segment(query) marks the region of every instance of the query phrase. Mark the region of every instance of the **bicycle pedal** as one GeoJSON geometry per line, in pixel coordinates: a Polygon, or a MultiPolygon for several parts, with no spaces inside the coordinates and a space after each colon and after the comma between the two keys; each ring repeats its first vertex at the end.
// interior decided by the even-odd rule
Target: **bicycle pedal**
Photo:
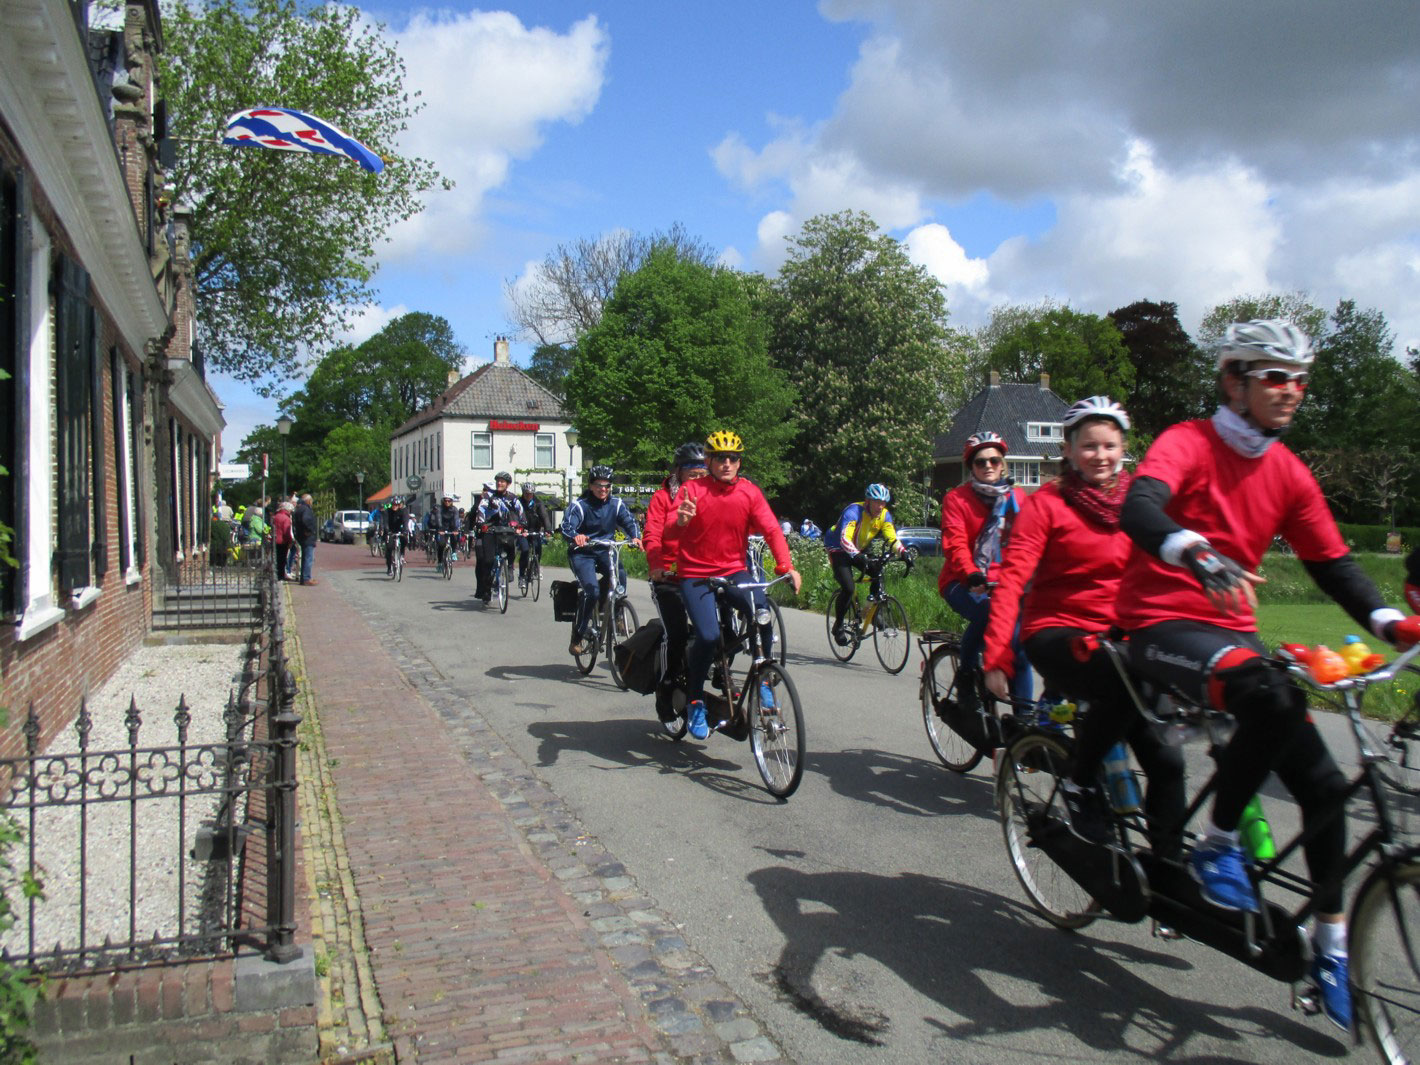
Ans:
{"type": "Polygon", "coordinates": [[[1319,989],[1313,983],[1307,982],[1299,987],[1294,984],[1292,992],[1292,1008],[1301,1012],[1306,1016],[1315,1016],[1322,1011],[1319,989]]]}
{"type": "Polygon", "coordinates": [[[1179,941],[1184,938],[1183,934],[1174,927],[1162,923],[1154,918],[1151,923],[1151,937],[1168,941],[1179,941]]]}

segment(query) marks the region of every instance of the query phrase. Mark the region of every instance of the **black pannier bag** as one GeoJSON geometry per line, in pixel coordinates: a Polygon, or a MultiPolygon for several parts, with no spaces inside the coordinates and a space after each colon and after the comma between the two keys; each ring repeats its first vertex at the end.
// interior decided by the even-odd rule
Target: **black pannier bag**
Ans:
{"type": "Polygon", "coordinates": [[[660,681],[661,669],[660,653],[664,631],[662,622],[658,617],[643,625],[634,633],[616,646],[614,653],[617,670],[629,689],[644,695],[653,693],[660,681]]]}
{"type": "Polygon", "coordinates": [[[575,620],[579,585],[574,581],[552,581],[550,587],[555,620],[559,622],[570,622],[575,620]]]}

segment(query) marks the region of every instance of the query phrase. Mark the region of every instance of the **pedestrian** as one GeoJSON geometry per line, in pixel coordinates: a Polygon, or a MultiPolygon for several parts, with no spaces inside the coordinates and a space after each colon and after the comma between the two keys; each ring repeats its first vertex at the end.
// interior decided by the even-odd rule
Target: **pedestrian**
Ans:
{"type": "Polygon", "coordinates": [[[277,507],[272,519],[273,538],[276,550],[276,564],[278,579],[286,580],[287,567],[289,555],[294,545],[292,526],[292,514],[294,509],[290,501],[283,501],[277,507]]]}
{"type": "Polygon", "coordinates": [[[300,585],[312,585],[319,583],[312,577],[312,572],[318,527],[312,504],[312,496],[307,493],[300,497],[300,501],[294,510],[292,522],[294,537],[301,550],[301,562],[300,585]]]}

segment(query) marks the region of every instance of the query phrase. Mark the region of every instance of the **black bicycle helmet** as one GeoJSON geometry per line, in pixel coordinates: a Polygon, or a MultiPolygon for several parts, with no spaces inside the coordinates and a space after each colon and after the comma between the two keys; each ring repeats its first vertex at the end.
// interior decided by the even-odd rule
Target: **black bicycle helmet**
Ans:
{"type": "Polygon", "coordinates": [[[612,481],[614,477],[614,470],[611,466],[603,464],[599,464],[591,467],[589,471],[589,482],[600,480],[612,481]]]}
{"type": "Polygon", "coordinates": [[[679,446],[676,450],[673,457],[673,464],[674,468],[705,466],[705,448],[703,444],[697,441],[690,441],[679,446]]]}

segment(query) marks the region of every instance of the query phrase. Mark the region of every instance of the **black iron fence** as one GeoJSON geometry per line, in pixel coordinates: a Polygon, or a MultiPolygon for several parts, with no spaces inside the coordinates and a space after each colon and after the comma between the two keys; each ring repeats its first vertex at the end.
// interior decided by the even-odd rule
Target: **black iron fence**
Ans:
{"type": "Polygon", "coordinates": [[[123,722],[127,742],[98,750],[90,743],[94,723],[85,704],[74,722],[74,749],[39,751],[41,723],[32,707],[24,724],[25,757],[0,760],[0,788],[5,812],[23,829],[25,858],[12,854],[13,864],[45,884],[45,897],[16,901],[16,924],[3,938],[4,955],[11,961],[50,972],[119,968],[181,958],[228,953],[240,945],[257,945],[276,961],[294,958],[295,892],[296,687],[286,659],[283,599],[272,569],[258,580],[260,604],[239,683],[231,690],[220,722],[196,722],[184,696],[171,711],[151,712],[131,700],[123,722]],[[157,731],[161,743],[145,743],[157,731]]]}

